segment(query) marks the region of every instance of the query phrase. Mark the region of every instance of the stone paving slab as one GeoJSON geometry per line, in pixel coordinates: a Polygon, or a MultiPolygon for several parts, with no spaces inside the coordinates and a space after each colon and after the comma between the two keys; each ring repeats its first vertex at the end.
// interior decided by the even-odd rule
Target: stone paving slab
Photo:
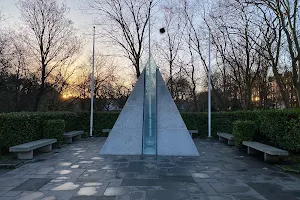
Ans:
{"type": "Polygon", "coordinates": [[[31,178],[29,179],[23,183],[12,189],[12,191],[37,191],[46,184],[52,180],[49,178],[31,178]]]}
{"type": "Polygon", "coordinates": [[[107,200],[166,200],[170,199],[187,200],[249,200],[282,199],[287,200],[300,199],[300,179],[279,171],[277,168],[245,153],[238,151],[235,147],[231,147],[213,140],[203,140],[195,139],[194,141],[200,153],[200,157],[166,157],[144,156],[101,156],[99,152],[106,138],[83,139],[83,140],[61,149],[56,149],[52,153],[46,154],[32,162],[24,165],[17,169],[8,172],[0,176],[0,200],[13,200],[20,199],[37,200],[41,199],[84,200],[100,199],[107,200]]]}
{"type": "Polygon", "coordinates": [[[8,172],[12,170],[8,169],[0,169],[0,176],[7,173],[8,172]]]}

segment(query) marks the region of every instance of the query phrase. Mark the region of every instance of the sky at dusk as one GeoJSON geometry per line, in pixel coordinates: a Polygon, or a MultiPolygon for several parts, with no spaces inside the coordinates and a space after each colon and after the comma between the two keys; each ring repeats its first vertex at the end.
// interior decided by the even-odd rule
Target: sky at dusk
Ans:
{"type": "MultiPolygon", "coordinates": [[[[93,21],[89,15],[86,15],[81,11],[82,7],[82,1],[80,0],[58,0],[59,3],[65,3],[70,10],[68,14],[68,18],[69,18],[74,22],[74,26],[84,32],[88,26],[92,27],[93,21]]],[[[17,23],[21,23],[20,14],[20,13],[16,5],[17,0],[0,0],[0,9],[2,14],[6,20],[10,25],[13,25],[17,23]]]]}
{"type": "MultiPolygon", "coordinates": [[[[94,23],[94,16],[85,13],[83,9],[84,9],[84,0],[57,0],[57,2],[61,4],[63,3],[69,8],[69,12],[66,16],[74,22],[74,26],[78,31],[78,32],[82,37],[84,41],[84,49],[77,63],[79,63],[82,61],[86,61],[89,56],[91,55],[92,51],[92,34],[94,23]]],[[[4,26],[14,29],[23,26],[24,24],[21,19],[20,12],[16,5],[17,0],[0,0],[0,12],[4,19],[4,26]]],[[[96,54],[100,55],[101,54],[105,54],[103,55],[109,54],[108,49],[104,46],[98,37],[96,40],[96,54]]],[[[124,69],[128,66],[128,62],[121,58],[116,57],[118,58],[114,58],[115,62],[119,67],[124,69]],[[126,66],[122,66],[124,62],[126,66]]],[[[131,70],[130,69],[129,76],[135,71],[131,70]]],[[[132,81],[131,77],[129,82],[132,81]]],[[[97,32],[97,26],[96,29],[97,32]]],[[[124,71],[120,70],[118,71],[124,71]]]]}
{"type": "MultiPolygon", "coordinates": [[[[58,3],[63,3],[70,9],[67,17],[74,22],[74,27],[77,28],[78,32],[82,37],[84,41],[84,49],[81,55],[82,56],[77,59],[80,60],[76,63],[82,62],[86,62],[91,55],[92,51],[92,34],[95,18],[95,16],[88,14],[84,10],[86,0],[57,0],[58,3]]],[[[127,59],[121,56],[123,54],[117,53],[109,44],[105,43],[103,39],[97,34],[96,38],[96,55],[106,55],[114,55],[113,60],[118,68],[117,72],[120,76],[123,82],[127,82],[130,86],[135,80],[135,75],[134,68],[128,66],[132,64],[127,59]]],[[[8,28],[16,29],[24,25],[21,19],[20,12],[16,5],[19,0],[0,0],[0,11],[5,20],[4,23],[8,28]]],[[[157,30],[163,26],[163,23],[159,23],[152,27],[152,38],[154,38],[159,41],[162,37],[157,30]]],[[[155,13],[154,21],[158,20],[156,18],[162,14],[159,12],[155,11],[152,13],[155,13]]],[[[142,67],[146,63],[146,59],[143,59],[141,65],[142,67]]],[[[96,27],[96,34],[97,32],[97,28],[99,32],[101,27],[96,27]]],[[[161,68],[163,75],[165,71],[161,68]]],[[[145,52],[149,51],[146,47],[145,52]]],[[[112,58],[111,56],[106,58],[112,58]]],[[[161,64],[157,63],[159,65],[161,64]]]]}
{"type": "MultiPolygon", "coordinates": [[[[74,26],[78,31],[79,34],[81,34],[85,41],[87,47],[85,49],[90,51],[92,42],[92,35],[93,25],[94,21],[90,15],[85,14],[82,10],[82,0],[57,0],[60,4],[64,3],[69,9],[67,16],[70,19],[74,22],[74,26]]],[[[0,0],[0,11],[2,15],[3,15],[5,20],[4,22],[5,26],[12,28],[17,28],[23,25],[24,25],[21,19],[20,12],[16,5],[17,1],[18,0],[0,0]]]]}

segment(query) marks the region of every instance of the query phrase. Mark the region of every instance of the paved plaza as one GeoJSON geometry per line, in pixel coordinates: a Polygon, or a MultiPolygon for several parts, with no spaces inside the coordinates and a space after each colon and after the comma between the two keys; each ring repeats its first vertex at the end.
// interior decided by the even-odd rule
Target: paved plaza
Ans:
{"type": "Polygon", "coordinates": [[[200,157],[169,157],[139,156],[100,156],[99,152],[106,138],[92,138],[78,141],[62,149],[56,149],[50,153],[36,156],[34,161],[19,168],[0,175],[0,200],[20,199],[25,200],[41,199],[48,200],[56,199],[69,200],[91,200],[95,199],[104,200],[141,200],[145,199],[152,200],[195,200],[199,199],[208,200],[258,200],[262,199],[279,200],[287,200],[300,199],[300,179],[280,171],[271,165],[265,163],[258,158],[249,156],[233,147],[211,140],[201,139],[194,139],[195,143],[200,153],[200,157]]]}

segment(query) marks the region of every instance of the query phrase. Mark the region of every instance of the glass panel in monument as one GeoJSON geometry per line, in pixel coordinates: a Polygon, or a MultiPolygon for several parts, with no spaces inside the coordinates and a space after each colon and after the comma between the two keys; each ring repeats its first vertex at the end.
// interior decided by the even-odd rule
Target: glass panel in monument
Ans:
{"type": "Polygon", "coordinates": [[[144,108],[143,132],[143,154],[150,155],[156,155],[156,150],[157,152],[156,145],[156,128],[156,75],[156,66],[152,59],[153,58],[151,58],[146,65],[145,77],[144,108]]]}

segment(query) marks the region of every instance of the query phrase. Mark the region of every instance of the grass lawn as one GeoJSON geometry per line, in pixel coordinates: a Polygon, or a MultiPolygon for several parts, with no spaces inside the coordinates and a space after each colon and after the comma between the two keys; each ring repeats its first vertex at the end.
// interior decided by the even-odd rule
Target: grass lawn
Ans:
{"type": "MultiPolygon", "coordinates": [[[[2,168],[3,169],[13,169],[17,167],[24,162],[21,160],[16,159],[16,156],[14,154],[8,153],[2,154],[4,153],[0,154],[0,168],[2,171],[3,172],[2,168]]],[[[0,173],[1,175],[1,170],[0,173]]]]}
{"type": "Polygon", "coordinates": [[[0,162],[6,160],[10,160],[14,158],[14,155],[9,153],[4,153],[6,154],[0,154],[0,162]]]}
{"type": "Polygon", "coordinates": [[[281,165],[279,166],[282,170],[296,173],[300,173],[300,164],[292,164],[290,165],[281,165]]]}
{"type": "Polygon", "coordinates": [[[300,173],[300,154],[293,154],[295,155],[291,155],[286,158],[285,157],[284,164],[278,165],[278,167],[279,167],[284,171],[292,172],[296,173],[300,173]]]}

